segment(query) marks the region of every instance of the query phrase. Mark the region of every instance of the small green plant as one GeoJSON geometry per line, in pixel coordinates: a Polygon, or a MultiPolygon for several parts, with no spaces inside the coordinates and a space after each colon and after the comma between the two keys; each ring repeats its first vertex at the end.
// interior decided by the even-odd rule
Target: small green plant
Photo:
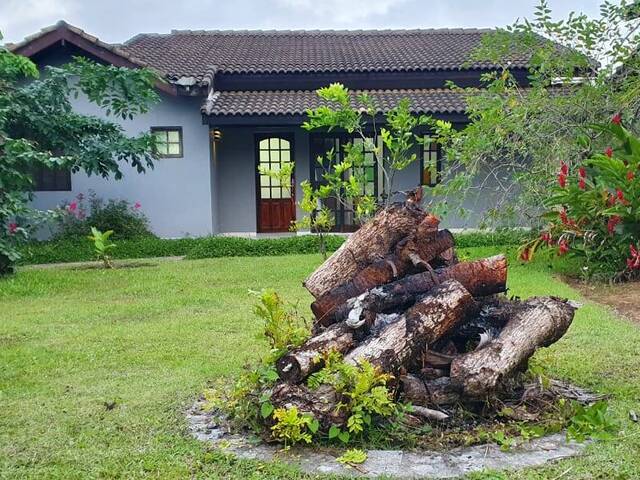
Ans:
{"type": "Polygon", "coordinates": [[[348,465],[355,465],[364,463],[367,459],[367,454],[365,451],[358,449],[349,449],[342,455],[336,459],[340,463],[348,465]]]}
{"type": "Polygon", "coordinates": [[[264,336],[268,339],[271,349],[271,356],[266,363],[273,363],[285,352],[302,344],[308,337],[310,333],[309,329],[304,319],[298,313],[294,305],[291,305],[284,302],[278,293],[271,289],[267,289],[260,292],[251,292],[258,297],[258,302],[254,307],[254,314],[264,322],[264,336]]]}
{"type": "Polygon", "coordinates": [[[508,436],[503,430],[499,430],[492,433],[492,440],[499,446],[502,451],[509,451],[515,444],[515,439],[508,436]]]}
{"type": "Polygon", "coordinates": [[[115,244],[110,242],[109,238],[113,235],[114,231],[110,230],[103,232],[94,227],[91,227],[91,231],[92,235],[88,236],[88,239],[94,243],[94,252],[97,260],[103,262],[104,268],[113,268],[110,253],[116,246],[115,244]]]}
{"type": "Polygon", "coordinates": [[[341,355],[335,352],[331,352],[324,356],[324,368],[310,376],[308,380],[308,386],[313,389],[317,388],[321,385],[330,385],[342,397],[342,401],[337,405],[338,410],[344,410],[348,415],[346,425],[333,425],[329,430],[329,439],[337,438],[344,443],[348,443],[352,436],[361,434],[372,425],[372,416],[388,417],[396,413],[397,407],[386,384],[393,376],[381,372],[365,360],[356,366],[344,362],[341,355]]]}
{"type": "Polygon", "coordinates": [[[571,402],[575,413],[571,418],[567,431],[567,439],[573,439],[579,442],[582,442],[589,438],[601,440],[611,440],[619,429],[619,425],[608,410],[608,404],[604,401],[599,401],[590,406],[584,406],[576,402],[571,402]]]}
{"type": "Polygon", "coordinates": [[[313,434],[317,432],[319,428],[319,422],[310,415],[306,414],[301,415],[296,406],[288,408],[278,408],[273,411],[273,418],[276,422],[271,428],[272,436],[276,439],[282,441],[287,449],[292,445],[300,442],[311,443],[313,434]]]}

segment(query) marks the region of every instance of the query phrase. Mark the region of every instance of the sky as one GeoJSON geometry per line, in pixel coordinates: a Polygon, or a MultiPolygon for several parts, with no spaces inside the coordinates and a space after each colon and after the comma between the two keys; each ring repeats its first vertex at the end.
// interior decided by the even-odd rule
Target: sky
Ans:
{"type": "MultiPolygon", "coordinates": [[[[123,42],[138,33],[145,32],[167,33],[173,29],[209,30],[218,29],[349,29],[492,27],[509,25],[519,18],[530,17],[537,0],[177,0],[0,0],[0,29],[6,42],[15,42],[63,19],[106,42],[115,43],[123,42]]],[[[601,0],[548,0],[556,18],[563,18],[573,10],[596,16],[601,0]]]]}

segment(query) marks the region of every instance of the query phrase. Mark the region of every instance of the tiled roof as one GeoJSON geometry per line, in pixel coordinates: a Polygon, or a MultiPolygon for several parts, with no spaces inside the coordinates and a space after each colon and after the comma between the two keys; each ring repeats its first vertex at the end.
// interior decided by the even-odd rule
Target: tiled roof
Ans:
{"type": "MultiPolygon", "coordinates": [[[[475,62],[465,65],[471,53],[479,44],[482,35],[491,30],[467,29],[434,29],[428,30],[330,31],[174,31],[169,34],[141,34],[134,37],[121,46],[123,50],[164,72],[171,78],[190,76],[200,80],[213,72],[238,73],[413,71],[459,70],[468,68],[483,69],[494,67],[490,62],[475,62]]],[[[521,56],[513,56],[512,67],[525,67],[528,59],[521,56]]]]}
{"type": "MultiPolygon", "coordinates": [[[[202,107],[202,113],[209,115],[302,115],[309,109],[315,108],[326,103],[318,97],[315,91],[218,91],[210,94],[202,107]]],[[[379,112],[383,113],[396,106],[401,99],[407,98],[411,105],[411,111],[416,114],[429,113],[464,113],[466,106],[463,94],[443,89],[400,89],[396,90],[366,90],[379,108],[379,112]]],[[[354,97],[366,91],[353,91],[354,97]]],[[[358,108],[363,105],[353,105],[358,108]]]]}

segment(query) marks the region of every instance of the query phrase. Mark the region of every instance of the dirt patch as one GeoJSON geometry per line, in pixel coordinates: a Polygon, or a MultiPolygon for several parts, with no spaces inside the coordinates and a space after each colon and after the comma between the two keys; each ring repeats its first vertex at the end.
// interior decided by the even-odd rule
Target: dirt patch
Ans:
{"type": "Polygon", "coordinates": [[[640,281],[636,281],[612,285],[602,284],[587,284],[575,279],[568,278],[564,278],[565,282],[578,290],[587,298],[593,301],[612,307],[619,315],[631,320],[640,325],[640,281]]]}

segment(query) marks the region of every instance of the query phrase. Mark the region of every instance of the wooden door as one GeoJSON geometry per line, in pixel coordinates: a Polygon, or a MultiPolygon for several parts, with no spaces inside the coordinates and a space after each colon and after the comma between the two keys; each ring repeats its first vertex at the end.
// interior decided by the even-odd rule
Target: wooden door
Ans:
{"type": "Polygon", "coordinates": [[[295,209],[295,184],[294,175],[290,177],[290,182],[283,182],[272,176],[260,173],[260,168],[266,168],[275,173],[286,167],[294,164],[293,153],[293,141],[292,136],[279,134],[256,135],[256,187],[257,209],[257,226],[258,232],[288,232],[296,218],[295,209]]]}

